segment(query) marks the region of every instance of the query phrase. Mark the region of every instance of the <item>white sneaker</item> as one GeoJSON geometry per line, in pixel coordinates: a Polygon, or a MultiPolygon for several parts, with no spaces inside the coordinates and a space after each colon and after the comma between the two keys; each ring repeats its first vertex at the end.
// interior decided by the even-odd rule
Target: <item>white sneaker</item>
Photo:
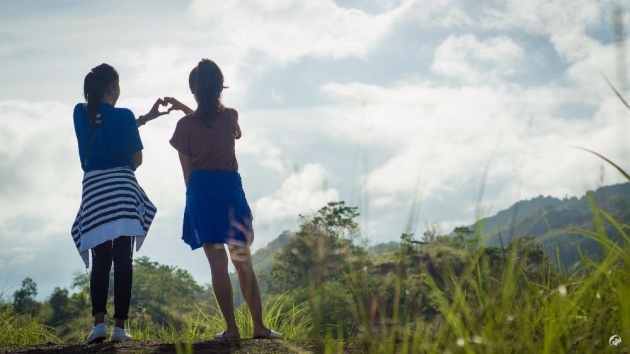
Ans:
{"type": "Polygon", "coordinates": [[[107,331],[106,327],[104,323],[99,323],[101,324],[94,325],[91,331],[91,332],[86,339],[87,344],[88,343],[99,343],[105,340],[107,335],[107,331]]]}
{"type": "Polygon", "coordinates": [[[131,335],[125,329],[118,327],[114,327],[113,331],[112,332],[111,341],[116,342],[118,342],[129,341],[133,339],[131,335]]]}

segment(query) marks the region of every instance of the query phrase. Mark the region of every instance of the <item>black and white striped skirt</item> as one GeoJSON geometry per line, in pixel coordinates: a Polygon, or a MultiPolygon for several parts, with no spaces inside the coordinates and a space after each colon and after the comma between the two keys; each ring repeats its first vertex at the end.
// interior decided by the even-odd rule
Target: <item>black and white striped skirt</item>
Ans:
{"type": "Polygon", "coordinates": [[[87,267],[89,266],[89,250],[102,243],[123,236],[135,237],[136,250],[139,250],[146,236],[157,210],[136,180],[134,171],[128,168],[121,167],[112,169],[91,171],[84,174],[83,183],[82,201],[75,220],[72,226],[71,233],[76,246],[87,267]]]}

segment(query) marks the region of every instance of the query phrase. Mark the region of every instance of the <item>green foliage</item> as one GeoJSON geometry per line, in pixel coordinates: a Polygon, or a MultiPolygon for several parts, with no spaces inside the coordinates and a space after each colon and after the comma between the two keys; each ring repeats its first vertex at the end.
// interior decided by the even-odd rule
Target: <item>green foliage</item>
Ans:
{"type": "Polygon", "coordinates": [[[299,231],[295,233],[276,255],[269,275],[262,278],[269,284],[269,292],[277,294],[300,288],[316,288],[329,281],[343,281],[350,271],[351,267],[362,268],[362,263],[368,262],[367,253],[364,249],[353,244],[351,240],[359,227],[353,219],[358,215],[355,207],[348,207],[342,202],[332,202],[322,208],[310,219],[302,216],[302,223],[299,231]]]}
{"type": "Polygon", "coordinates": [[[381,256],[387,253],[391,253],[391,252],[396,250],[400,247],[400,243],[395,241],[392,241],[384,243],[379,243],[368,247],[368,250],[372,256],[381,256]]]}
{"type": "Polygon", "coordinates": [[[51,324],[55,324],[63,322],[66,318],[70,317],[73,312],[70,306],[70,302],[69,293],[67,289],[61,289],[57,286],[53,291],[49,298],[49,303],[52,309],[53,314],[48,322],[51,324]]]}
{"type": "Polygon", "coordinates": [[[358,224],[353,220],[359,215],[357,207],[350,207],[346,206],[344,201],[338,202],[330,202],[316,213],[315,216],[310,219],[301,215],[300,217],[308,223],[312,224],[315,229],[326,234],[336,238],[345,237],[349,239],[353,239],[356,237],[358,230],[358,224]]]}
{"type": "Polygon", "coordinates": [[[427,229],[423,234],[423,240],[430,243],[434,242],[439,235],[440,235],[440,231],[439,226],[437,223],[431,223],[433,224],[429,224],[427,229]]]}
{"type": "MultiPolygon", "coordinates": [[[[192,322],[197,311],[196,305],[214,301],[211,289],[198,285],[189,273],[176,267],[163,265],[152,261],[146,257],[140,257],[134,260],[134,274],[130,313],[130,328],[140,328],[139,333],[145,333],[145,337],[152,335],[165,335],[171,326],[179,328],[192,322]]],[[[83,341],[92,324],[89,284],[90,279],[88,273],[77,273],[72,283],[73,293],[65,289],[56,288],[45,303],[44,308],[49,310],[41,312],[42,319],[49,325],[55,327],[60,338],[66,340],[83,341]]],[[[110,275],[110,285],[108,303],[108,313],[113,315],[113,271],[110,275]]]]}
{"type": "MultiPolygon", "coordinates": [[[[293,234],[285,233],[268,276],[269,291],[263,303],[264,322],[292,340],[320,339],[324,345],[323,352],[341,352],[352,342],[363,352],[376,353],[466,352],[471,353],[534,352],[589,352],[606,350],[608,337],[613,334],[630,337],[630,321],[626,315],[630,312],[630,239],[627,234],[627,223],[616,220],[620,212],[608,212],[593,196],[590,210],[593,227],[574,227],[570,232],[597,245],[603,251],[604,257],[591,257],[586,253],[577,253],[582,266],[573,272],[557,272],[557,265],[574,244],[557,243],[557,252],[549,257],[539,238],[525,234],[515,234],[505,239],[507,246],[485,245],[486,237],[481,226],[473,231],[466,227],[457,227],[451,236],[440,235],[435,224],[423,236],[423,241],[416,241],[413,234],[402,234],[397,248],[386,247],[377,255],[353,243],[358,231],[354,218],[357,212],[341,203],[330,203],[310,218],[303,217],[300,229],[293,234]]],[[[134,262],[134,292],[129,330],[136,339],[160,339],[177,343],[186,342],[192,351],[192,341],[206,341],[223,329],[223,320],[210,290],[199,286],[187,272],[174,267],[161,265],[143,257],[134,262]]],[[[87,275],[78,275],[73,284],[76,293],[71,294],[65,289],[55,288],[40,312],[64,339],[82,340],[86,333],[79,334],[67,328],[89,328],[89,300],[87,275]]],[[[235,312],[243,337],[251,336],[253,325],[245,304],[241,304],[235,312]]],[[[43,336],[51,334],[49,330],[30,317],[12,314],[3,322],[43,330],[43,336]]],[[[23,283],[24,297],[36,290],[34,283],[23,283]]],[[[625,205],[623,199],[609,197],[608,202],[625,205]]],[[[548,207],[545,215],[554,217],[554,207],[548,207]]],[[[43,337],[31,336],[27,341],[41,341],[43,337]]],[[[272,252],[265,253],[266,265],[272,252]]]]}
{"type": "Polygon", "coordinates": [[[55,336],[52,329],[41,324],[37,318],[34,318],[29,315],[17,314],[9,307],[0,308],[0,346],[7,345],[19,345],[52,342],[57,342],[58,340],[55,336]]]}
{"type": "Polygon", "coordinates": [[[293,296],[298,303],[310,303],[313,313],[313,324],[317,333],[324,335],[333,331],[335,335],[346,336],[360,322],[361,314],[365,314],[372,291],[370,287],[376,287],[375,283],[362,277],[371,266],[371,261],[367,250],[353,244],[352,240],[356,238],[358,227],[354,219],[358,214],[355,207],[347,207],[344,202],[330,202],[310,218],[302,216],[302,222],[300,228],[278,252],[269,275],[262,275],[269,285],[269,293],[274,294],[281,294],[295,289],[293,296]]]}
{"type": "MultiPolygon", "coordinates": [[[[263,306],[263,319],[265,324],[270,327],[283,334],[287,338],[295,340],[305,340],[311,338],[312,327],[312,311],[310,302],[304,302],[296,303],[295,299],[294,292],[288,292],[282,294],[271,296],[264,301],[263,306]]],[[[253,333],[253,324],[251,324],[251,317],[247,317],[248,325],[239,324],[239,328],[251,328],[251,332],[246,333],[253,333]]]]}
{"type": "Polygon", "coordinates": [[[34,299],[37,294],[37,285],[29,276],[22,281],[22,287],[18,290],[14,292],[13,297],[14,298],[13,305],[14,311],[19,314],[26,314],[35,315],[39,312],[40,304],[34,299]]]}
{"type": "Polygon", "coordinates": [[[191,274],[186,271],[173,266],[169,266],[150,261],[148,257],[141,257],[134,260],[134,275],[131,302],[135,310],[134,316],[145,317],[164,326],[170,323],[179,324],[188,319],[182,314],[191,313],[195,308],[195,303],[206,301],[212,297],[211,293],[196,283],[191,274]]]}

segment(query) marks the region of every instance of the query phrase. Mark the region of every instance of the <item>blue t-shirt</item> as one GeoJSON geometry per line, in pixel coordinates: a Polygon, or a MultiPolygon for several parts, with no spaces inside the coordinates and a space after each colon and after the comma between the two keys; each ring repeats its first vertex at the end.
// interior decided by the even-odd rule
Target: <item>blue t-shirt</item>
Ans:
{"type": "Polygon", "coordinates": [[[90,123],[85,104],[80,103],[75,106],[73,115],[75,131],[77,138],[81,165],[84,172],[121,167],[129,167],[135,171],[135,166],[131,156],[143,148],[134,114],[128,109],[115,107],[107,103],[100,103],[99,112],[104,118],[92,144],[87,161],[85,163],[88,146],[97,126],[90,123]]]}

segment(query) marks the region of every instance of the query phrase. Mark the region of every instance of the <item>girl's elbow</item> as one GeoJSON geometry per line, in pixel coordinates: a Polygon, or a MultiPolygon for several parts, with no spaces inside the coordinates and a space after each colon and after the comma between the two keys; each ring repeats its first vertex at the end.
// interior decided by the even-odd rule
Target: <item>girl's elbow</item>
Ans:
{"type": "Polygon", "coordinates": [[[143,159],[142,152],[139,152],[132,155],[132,160],[135,166],[135,168],[138,168],[141,164],[142,166],[143,159]]]}

